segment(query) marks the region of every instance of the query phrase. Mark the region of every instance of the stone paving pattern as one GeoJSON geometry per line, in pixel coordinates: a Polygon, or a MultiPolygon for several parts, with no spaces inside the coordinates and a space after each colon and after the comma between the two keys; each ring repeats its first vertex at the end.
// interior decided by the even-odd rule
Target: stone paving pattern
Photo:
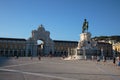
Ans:
{"type": "Polygon", "coordinates": [[[42,57],[40,61],[37,57],[36,57],[31,60],[31,58],[27,57],[23,58],[16,59],[14,58],[0,58],[0,80],[120,80],[120,67],[113,65],[112,61],[110,60],[109,60],[105,63],[101,61],[102,62],[97,63],[96,61],[87,60],[72,60],[66,61],[68,60],[63,60],[60,58],[56,58],[42,57]]]}

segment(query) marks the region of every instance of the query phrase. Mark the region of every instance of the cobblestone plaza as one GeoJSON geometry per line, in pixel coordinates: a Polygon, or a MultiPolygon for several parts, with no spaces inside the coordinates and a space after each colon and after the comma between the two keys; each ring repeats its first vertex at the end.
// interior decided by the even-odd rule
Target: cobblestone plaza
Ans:
{"type": "Polygon", "coordinates": [[[0,80],[120,80],[120,67],[116,66],[111,63],[113,62],[109,60],[105,63],[102,62],[102,61],[98,63],[96,61],[84,60],[72,60],[67,61],[63,60],[60,58],[55,58],[43,57],[42,56],[41,61],[36,57],[34,57],[31,61],[31,58],[29,57],[22,57],[17,59],[13,58],[0,58],[0,80]]]}

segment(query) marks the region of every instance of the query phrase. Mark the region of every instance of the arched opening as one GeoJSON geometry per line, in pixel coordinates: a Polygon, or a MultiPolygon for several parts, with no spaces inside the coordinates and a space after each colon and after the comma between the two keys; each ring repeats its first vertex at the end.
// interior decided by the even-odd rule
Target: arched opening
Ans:
{"type": "Polygon", "coordinates": [[[44,41],[42,40],[37,40],[37,55],[40,56],[44,56],[44,41]]]}
{"type": "Polygon", "coordinates": [[[49,54],[49,53],[52,54],[53,54],[54,50],[53,45],[54,47],[54,44],[51,38],[50,37],[50,32],[45,30],[43,26],[41,26],[43,25],[39,26],[37,30],[33,30],[32,33],[32,38],[31,36],[28,40],[26,53],[28,54],[26,55],[31,54],[33,55],[31,56],[38,56],[38,54],[42,56],[45,56],[49,54]],[[36,44],[37,42],[37,46],[36,44]]]}

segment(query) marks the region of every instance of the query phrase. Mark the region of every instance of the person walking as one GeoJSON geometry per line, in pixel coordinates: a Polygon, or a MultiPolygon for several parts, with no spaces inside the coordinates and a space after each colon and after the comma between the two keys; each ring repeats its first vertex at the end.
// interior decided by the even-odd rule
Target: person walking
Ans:
{"type": "Polygon", "coordinates": [[[116,57],[114,55],[113,60],[113,64],[116,64],[116,57]]]}
{"type": "Polygon", "coordinates": [[[41,59],[41,53],[39,51],[38,58],[40,61],[41,59]]]}
{"type": "Polygon", "coordinates": [[[103,62],[106,62],[106,56],[103,57],[103,62]]]}
{"type": "Polygon", "coordinates": [[[97,56],[97,62],[100,62],[100,56],[97,56]]]}
{"type": "Polygon", "coordinates": [[[118,61],[118,65],[120,68],[120,57],[119,55],[118,61]]]}
{"type": "Polygon", "coordinates": [[[41,60],[41,56],[39,54],[38,59],[41,60]]]}

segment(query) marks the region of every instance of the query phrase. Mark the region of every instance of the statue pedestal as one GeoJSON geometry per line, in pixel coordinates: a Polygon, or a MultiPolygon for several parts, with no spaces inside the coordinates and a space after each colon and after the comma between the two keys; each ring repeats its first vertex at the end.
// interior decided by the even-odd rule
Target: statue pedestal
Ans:
{"type": "Polygon", "coordinates": [[[91,57],[95,51],[95,48],[96,42],[91,40],[91,33],[89,32],[83,32],[85,33],[81,33],[80,36],[80,40],[78,44],[77,51],[77,55],[82,59],[86,59],[91,57]]]}
{"type": "Polygon", "coordinates": [[[86,32],[81,34],[80,35],[80,41],[90,41],[91,37],[91,33],[90,32],[86,32]]]}
{"type": "Polygon", "coordinates": [[[86,32],[81,34],[80,35],[80,40],[78,44],[78,49],[85,48],[86,49],[87,48],[91,48],[91,33],[90,32],[86,32]]]}
{"type": "Polygon", "coordinates": [[[80,35],[80,41],[90,41],[91,37],[91,33],[90,32],[86,32],[81,34],[80,35]]]}
{"type": "Polygon", "coordinates": [[[96,52],[97,54],[96,50],[97,52],[97,47],[96,46],[97,42],[92,40],[91,39],[91,34],[92,33],[88,32],[88,22],[85,18],[82,29],[82,33],[80,35],[80,39],[78,45],[78,46],[79,47],[75,48],[75,52],[73,53],[75,53],[73,57],[73,55],[68,57],[68,58],[65,59],[67,60],[80,59],[86,59],[92,57],[96,52]]]}

